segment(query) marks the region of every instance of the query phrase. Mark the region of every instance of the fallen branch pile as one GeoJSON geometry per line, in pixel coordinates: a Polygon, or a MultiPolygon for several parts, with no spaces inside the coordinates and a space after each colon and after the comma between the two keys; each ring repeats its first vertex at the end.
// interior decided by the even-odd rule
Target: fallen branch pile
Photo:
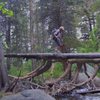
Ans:
{"type": "MultiPolygon", "coordinates": [[[[34,70],[26,75],[27,76],[21,77],[17,77],[9,75],[10,78],[13,78],[18,81],[21,80],[21,81],[24,80],[28,79],[28,80],[35,77],[40,75],[41,74],[45,72],[52,67],[52,63],[57,61],[58,63],[58,61],[62,63],[63,63],[64,69],[64,73],[58,78],[51,82],[50,80],[49,82],[45,84],[49,86],[52,88],[53,91],[55,89],[56,91],[55,86],[56,88],[55,84],[57,84],[66,77],[68,77],[67,79],[67,83],[62,86],[59,86],[58,90],[57,88],[57,93],[58,91],[61,92],[67,92],[71,91],[76,88],[79,87],[84,86],[82,85],[87,85],[88,83],[88,86],[94,89],[96,88],[96,87],[93,81],[99,69],[100,55],[100,54],[94,53],[96,54],[71,54],[73,53],[69,54],[64,53],[62,54],[63,53],[57,54],[50,54],[52,53],[48,54],[49,53],[42,54],[38,53],[38,54],[10,54],[4,56],[7,57],[16,57],[21,58],[19,57],[25,58],[32,59],[30,58],[40,59],[44,59],[43,64],[39,67],[34,70]],[[77,83],[77,81],[79,74],[82,68],[83,70],[84,68],[84,72],[88,79],[85,81],[81,83],[77,83]],[[86,64],[88,63],[92,63],[94,66],[94,72],[92,76],[89,75],[87,71],[87,67],[86,64]],[[77,65],[77,69],[73,77],[72,76],[72,65],[75,64],[77,65]]],[[[7,91],[11,89],[11,88],[7,90],[7,91]]]]}

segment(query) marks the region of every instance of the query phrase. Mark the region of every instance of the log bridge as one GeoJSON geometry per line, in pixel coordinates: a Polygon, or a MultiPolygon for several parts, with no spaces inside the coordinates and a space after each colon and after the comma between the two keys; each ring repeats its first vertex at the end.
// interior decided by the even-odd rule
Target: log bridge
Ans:
{"type": "Polygon", "coordinates": [[[9,54],[5,54],[5,57],[12,58],[22,58],[35,59],[64,59],[62,60],[67,59],[100,59],[100,53],[11,53],[9,54]]]}
{"type": "Polygon", "coordinates": [[[64,73],[58,78],[51,82],[47,82],[48,86],[53,86],[57,83],[59,82],[66,77],[69,76],[68,78],[68,82],[63,86],[65,87],[60,87],[60,91],[67,91],[67,92],[72,90],[83,85],[88,85],[88,86],[93,88],[94,90],[96,87],[93,80],[94,80],[95,76],[96,76],[99,69],[100,59],[100,53],[11,53],[9,54],[5,54],[4,56],[8,58],[15,58],[32,59],[39,59],[39,60],[43,59],[43,64],[39,67],[34,70],[26,75],[27,76],[21,77],[17,77],[13,76],[13,78],[23,80],[25,79],[34,77],[39,75],[47,71],[52,65],[52,63],[58,61],[56,62],[61,62],[63,64],[64,68],[64,73]],[[84,69],[84,72],[88,79],[83,82],[79,83],[77,83],[77,78],[78,80],[79,73],[82,68],[84,69]],[[91,75],[88,74],[87,69],[87,63],[92,63],[92,65],[94,68],[94,73],[91,75]],[[72,69],[71,70],[73,64],[76,64],[77,65],[77,69],[73,77],[71,74],[73,72],[71,71],[72,69]]]}

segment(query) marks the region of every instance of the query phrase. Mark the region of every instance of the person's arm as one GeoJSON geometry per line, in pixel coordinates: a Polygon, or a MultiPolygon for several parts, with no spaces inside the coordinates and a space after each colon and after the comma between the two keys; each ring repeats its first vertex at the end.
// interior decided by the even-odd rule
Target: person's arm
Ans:
{"type": "Polygon", "coordinates": [[[54,36],[58,36],[60,32],[59,28],[58,30],[55,31],[57,32],[54,32],[54,36]]]}

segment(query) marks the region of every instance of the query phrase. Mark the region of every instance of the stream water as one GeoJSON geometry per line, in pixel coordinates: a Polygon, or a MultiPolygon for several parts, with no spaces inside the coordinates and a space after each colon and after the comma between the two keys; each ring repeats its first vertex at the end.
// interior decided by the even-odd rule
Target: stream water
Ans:
{"type": "MultiPolygon", "coordinates": [[[[100,100],[100,93],[91,94],[85,95],[81,95],[73,92],[71,95],[70,93],[68,94],[60,95],[56,97],[56,100],[100,100]]],[[[87,72],[91,75],[92,75],[94,71],[93,67],[90,66],[90,65],[86,65],[88,66],[87,69],[88,71],[87,72]]],[[[85,73],[80,73],[79,78],[80,79],[83,81],[87,79],[87,77],[83,74],[85,73]]],[[[97,81],[97,83],[96,83],[100,88],[100,80],[97,76],[95,81],[97,81]]],[[[85,89],[88,89],[83,87],[83,89],[81,90],[85,91],[83,90],[88,91],[85,89]]]]}
{"type": "Polygon", "coordinates": [[[71,95],[64,97],[57,97],[56,100],[100,100],[100,94],[96,94],[88,95],[84,95],[84,96],[76,94],[76,95],[71,96],[73,95],[69,96],[71,95]]]}

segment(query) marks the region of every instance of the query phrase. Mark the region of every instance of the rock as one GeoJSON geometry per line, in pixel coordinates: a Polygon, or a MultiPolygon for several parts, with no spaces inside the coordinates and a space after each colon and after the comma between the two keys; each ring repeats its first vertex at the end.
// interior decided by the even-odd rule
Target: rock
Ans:
{"type": "MultiPolygon", "coordinates": [[[[85,81],[88,80],[87,76],[83,73],[79,73],[78,79],[78,83],[79,81],[80,83],[85,81]]],[[[96,87],[100,87],[100,78],[96,76],[94,79],[94,84],[95,82],[96,87]]],[[[88,74],[91,75],[93,74],[88,74]]]]}
{"type": "Polygon", "coordinates": [[[32,89],[34,90],[26,90],[17,94],[3,97],[3,98],[0,99],[2,100],[55,100],[55,99],[47,94],[42,90],[36,89],[32,89]]]}
{"type": "MultiPolygon", "coordinates": [[[[78,82],[82,82],[87,80],[88,79],[86,75],[82,72],[80,74],[79,72],[78,81],[78,82]]],[[[94,67],[93,67],[88,64],[87,65],[87,72],[91,77],[93,75],[94,71],[94,67]]],[[[96,76],[94,79],[94,82],[97,87],[100,87],[100,78],[96,76]]]]}

